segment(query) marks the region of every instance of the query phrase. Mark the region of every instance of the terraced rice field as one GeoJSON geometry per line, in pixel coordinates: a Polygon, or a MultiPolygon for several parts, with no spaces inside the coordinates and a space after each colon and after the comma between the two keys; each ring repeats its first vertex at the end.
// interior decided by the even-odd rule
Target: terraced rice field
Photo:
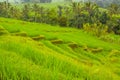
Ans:
{"type": "Polygon", "coordinates": [[[0,18],[0,80],[120,80],[120,44],[104,41],[96,37],[86,33],[84,31],[75,29],[73,28],[62,28],[58,26],[51,26],[46,24],[42,24],[26,22],[17,20],[10,19],[0,18]]]}

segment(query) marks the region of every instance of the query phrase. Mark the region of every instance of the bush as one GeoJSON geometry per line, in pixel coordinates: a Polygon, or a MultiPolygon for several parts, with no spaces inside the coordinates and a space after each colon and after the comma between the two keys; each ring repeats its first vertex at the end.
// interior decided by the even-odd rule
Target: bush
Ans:
{"type": "Polygon", "coordinates": [[[67,18],[65,17],[60,17],[58,20],[59,25],[62,26],[67,26],[67,18]]]}
{"type": "Polygon", "coordinates": [[[107,30],[108,32],[108,27],[107,26],[100,23],[95,24],[97,23],[91,24],[87,23],[83,25],[83,27],[84,31],[85,31],[99,37],[108,33],[107,30]]]}

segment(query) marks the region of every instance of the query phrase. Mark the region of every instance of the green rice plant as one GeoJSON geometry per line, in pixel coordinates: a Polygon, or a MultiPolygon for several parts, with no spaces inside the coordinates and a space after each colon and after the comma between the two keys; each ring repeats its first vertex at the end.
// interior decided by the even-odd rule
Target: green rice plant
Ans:
{"type": "Polygon", "coordinates": [[[0,79],[3,80],[11,80],[9,79],[16,80],[108,80],[106,79],[113,80],[119,80],[120,78],[120,68],[119,70],[120,64],[119,53],[120,49],[118,44],[117,41],[119,41],[119,36],[111,34],[110,38],[111,37],[114,36],[114,43],[108,42],[110,41],[105,41],[99,38],[85,32],[81,30],[70,28],[62,28],[58,26],[53,26],[45,24],[32,23],[28,22],[22,22],[24,21],[10,19],[0,18],[3,21],[0,24],[3,28],[12,34],[15,33],[19,33],[23,31],[23,32],[27,33],[27,37],[22,36],[8,35],[1,35],[0,38],[0,79]],[[45,37],[45,39],[39,40],[33,40],[32,38],[39,35],[44,35],[41,37],[45,37]],[[59,43],[60,39],[62,41],[58,44],[54,44],[50,41],[56,42],[53,40],[58,40],[59,43]],[[98,54],[93,54],[93,53],[97,53],[98,54]],[[10,24],[13,23],[15,24],[10,24]]]}

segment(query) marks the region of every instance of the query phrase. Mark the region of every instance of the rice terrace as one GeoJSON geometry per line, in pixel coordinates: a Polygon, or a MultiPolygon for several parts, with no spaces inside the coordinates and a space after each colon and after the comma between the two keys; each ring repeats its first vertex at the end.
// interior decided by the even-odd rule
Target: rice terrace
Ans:
{"type": "Polygon", "coordinates": [[[120,80],[120,0],[0,0],[0,80],[120,80]]]}

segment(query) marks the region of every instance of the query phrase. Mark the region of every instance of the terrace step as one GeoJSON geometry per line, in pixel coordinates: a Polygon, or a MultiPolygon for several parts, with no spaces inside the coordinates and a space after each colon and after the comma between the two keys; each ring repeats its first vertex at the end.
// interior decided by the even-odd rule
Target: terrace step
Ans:
{"type": "Polygon", "coordinates": [[[10,34],[14,36],[18,36],[27,37],[28,36],[27,33],[22,31],[23,32],[12,33],[10,34]]]}
{"type": "Polygon", "coordinates": [[[51,43],[56,44],[63,44],[63,40],[59,39],[54,39],[56,40],[51,40],[51,43]]]}
{"type": "Polygon", "coordinates": [[[31,37],[32,39],[37,41],[42,40],[46,39],[45,38],[45,36],[43,35],[38,35],[40,36],[31,37]]]}
{"type": "Polygon", "coordinates": [[[88,51],[86,52],[98,53],[103,51],[103,48],[97,47],[99,48],[92,48],[87,46],[83,46],[83,50],[88,51]]]}
{"type": "Polygon", "coordinates": [[[69,43],[68,42],[68,46],[73,49],[76,48],[80,47],[79,46],[77,43],[73,42],[69,43]]]}
{"type": "Polygon", "coordinates": [[[0,35],[8,35],[9,33],[6,29],[1,26],[0,27],[0,35]]]}

